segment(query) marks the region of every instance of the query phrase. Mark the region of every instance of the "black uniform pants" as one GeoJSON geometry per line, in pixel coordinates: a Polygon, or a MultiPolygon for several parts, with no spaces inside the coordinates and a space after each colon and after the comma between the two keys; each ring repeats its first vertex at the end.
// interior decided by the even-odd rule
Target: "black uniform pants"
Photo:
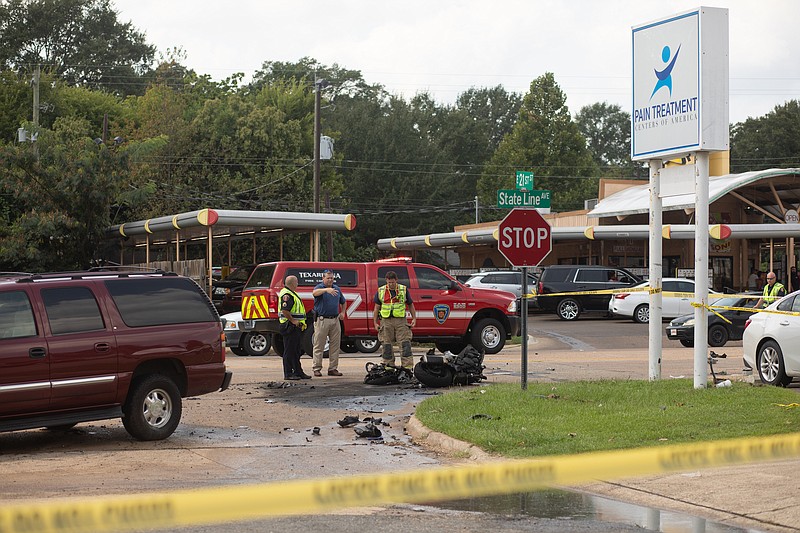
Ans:
{"type": "Polygon", "coordinates": [[[301,353],[301,348],[302,330],[288,321],[280,326],[280,331],[284,342],[283,359],[284,378],[291,376],[301,376],[303,372],[300,361],[301,353]]]}

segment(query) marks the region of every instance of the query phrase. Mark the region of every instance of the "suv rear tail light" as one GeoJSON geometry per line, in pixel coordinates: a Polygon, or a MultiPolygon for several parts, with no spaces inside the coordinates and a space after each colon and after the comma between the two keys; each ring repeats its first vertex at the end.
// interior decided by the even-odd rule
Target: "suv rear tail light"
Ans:
{"type": "Polygon", "coordinates": [[[631,294],[629,293],[620,293],[614,295],[613,298],[623,300],[631,294]]]}
{"type": "Polygon", "coordinates": [[[748,318],[745,323],[743,329],[746,329],[751,323],[752,319],[750,318],[748,318]]]}

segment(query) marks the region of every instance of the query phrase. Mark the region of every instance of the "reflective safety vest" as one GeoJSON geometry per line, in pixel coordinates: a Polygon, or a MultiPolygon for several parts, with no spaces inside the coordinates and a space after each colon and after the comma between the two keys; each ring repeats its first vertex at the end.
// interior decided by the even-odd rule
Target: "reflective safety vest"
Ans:
{"type": "MultiPolygon", "coordinates": [[[[305,324],[306,318],[306,311],[302,301],[298,295],[293,291],[285,287],[279,292],[279,307],[285,294],[291,294],[294,300],[291,312],[292,317],[301,322],[301,324],[305,324]]],[[[288,321],[281,309],[279,313],[279,323],[282,324],[288,322],[288,321]]]]}
{"type": "Polygon", "coordinates": [[[380,313],[382,318],[396,317],[403,318],[406,316],[406,288],[403,284],[398,284],[395,298],[391,297],[391,292],[386,285],[380,287],[378,292],[379,298],[382,303],[380,313]]]}
{"type": "Polygon", "coordinates": [[[764,288],[763,294],[764,306],[765,307],[777,300],[779,297],[778,295],[779,291],[783,290],[785,295],[785,288],[780,282],[776,282],[771,288],[767,283],[764,288]]]}

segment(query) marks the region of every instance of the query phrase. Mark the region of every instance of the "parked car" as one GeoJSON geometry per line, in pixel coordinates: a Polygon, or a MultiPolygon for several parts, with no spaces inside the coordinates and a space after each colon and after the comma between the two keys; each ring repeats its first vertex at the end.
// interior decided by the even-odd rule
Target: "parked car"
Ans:
{"type": "MultiPolygon", "coordinates": [[[[521,298],[522,292],[522,271],[507,270],[503,271],[497,271],[489,271],[473,274],[464,282],[466,286],[498,290],[502,290],[513,293],[517,298],[521,298]]],[[[539,278],[529,271],[527,279],[527,288],[528,294],[536,295],[536,289],[539,278]]],[[[538,307],[536,297],[532,296],[528,300],[529,309],[538,307]]]]}
{"type": "Polygon", "coordinates": [[[242,290],[253,271],[257,265],[252,264],[238,267],[231,271],[227,278],[213,281],[212,301],[221,315],[241,310],[241,294],[242,290]]]}
{"type": "MultiPolygon", "coordinates": [[[[729,341],[741,340],[745,329],[745,323],[753,315],[753,311],[739,309],[735,310],[725,310],[719,309],[714,312],[707,312],[708,328],[708,344],[712,347],[722,347],[729,341]]],[[[684,347],[694,347],[694,336],[695,314],[691,313],[673,319],[666,328],[667,337],[671,340],[678,340],[684,347]]],[[[721,298],[714,303],[715,306],[741,308],[752,308],[757,302],[759,298],[744,298],[737,296],[721,298]]],[[[759,293],[752,292],[747,294],[758,295],[759,293]]]]}
{"type": "MultiPolygon", "coordinates": [[[[761,380],[767,384],[784,387],[788,386],[794,378],[800,376],[800,316],[784,314],[757,312],[747,320],[743,337],[743,352],[745,365],[757,369],[761,380]]],[[[770,305],[765,309],[800,313],[800,291],[795,291],[770,305]]]]}
{"type": "Polygon", "coordinates": [[[607,314],[611,294],[585,294],[546,296],[551,293],[580,292],[631,287],[642,282],[641,278],[622,268],[593,265],[554,265],[545,267],[540,276],[537,293],[537,302],[540,309],[556,313],[563,320],[576,320],[583,312],[602,312],[607,314]]]}
{"type": "MultiPolygon", "coordinates": [[[[513,293],[519,298],[522,293],[522,271],[488,271],[475,274],[469,277],[465,285],[472,287],[502,290],[513,293]]],[[[529,293],[535,292],[538,279],[534,274],[528,273],[527,285],[529,293]]]]}
{"type": "MultiPolygon", "coordinates": [[[[691,304],[695,290],[695,283],[693,279],[679,278],[662,278],[662,292],[667,293],[687,293],[679,296],[667,294],[662,294],[662,318],[674,318],[692,312],[693,308],[691,304]]],[[[649,323],[649,294],[646,290],[649,286],[649,282],[643,282],[632,288],[643,289],[641,292],[621,293],[614,294],[609,302],[608,311],[615,316],[628,317],[639,323],[649,323]]],[[[713,303],[723,295],[710,290],[709,303],[713,303]]]]}
{"type": "Polygon", "coordinates": [[[117,272],[106,269],[97,271],[39,274],[1,274],[0,279],[0,432],[42,427],[64,429],[82,422],[119,418],[130,435],[139,440],[158,440],[168,438],[176,428],[182,415],[182,398],[226,390],[233,374],[226,370],[221,321],[202,289],[191,279],[173,274],[138,271],[117,272]]]}
{"type": "Polygon", "coordinates": [[[272,334],[245,330],[246,326],[243,321],[241,311],[236,311],[222,316],[227,347],[237,356],[262,356],[268,353],[272,345],[272,334]]]}

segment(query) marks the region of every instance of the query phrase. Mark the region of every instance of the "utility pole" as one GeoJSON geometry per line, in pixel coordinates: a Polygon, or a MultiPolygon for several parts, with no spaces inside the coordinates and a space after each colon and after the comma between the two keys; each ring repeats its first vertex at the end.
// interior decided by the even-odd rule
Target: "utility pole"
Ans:
{"type": "Polygon", "coordinates": [[[479,222],[479,200],[477,194],[474,198],[475,202],[475,223],[478,224],[479,222]]]}
{"type": "MultiPolygon", "coordinates": [[[[314,193],[314,213],[320,213],[320,191],[321,187],[320,172],[320,145],[321,129],[320,118],[321,96],[321,88],[324,82],[322,79],[315,79],[314,129],[314,153],[313,176],[314,185],[313,189],[314,193]]],[[[320,238],[319,229],[314,229],[314,244],[312,258],[313,261],[319,261],[320,253],[320,238]]]]}
{"type": "Polygon", "coordinates": [[[35,141],[38,136],[39,117],[40,109],[39,99],[40,77],[40,65],[37,65],[34,73],[34,77],[32,81],[33,87],[33,114],[34,132],[32,132],[33,148],[34,154],[37,160],[39,159],[38,145],[35,141]]]}

